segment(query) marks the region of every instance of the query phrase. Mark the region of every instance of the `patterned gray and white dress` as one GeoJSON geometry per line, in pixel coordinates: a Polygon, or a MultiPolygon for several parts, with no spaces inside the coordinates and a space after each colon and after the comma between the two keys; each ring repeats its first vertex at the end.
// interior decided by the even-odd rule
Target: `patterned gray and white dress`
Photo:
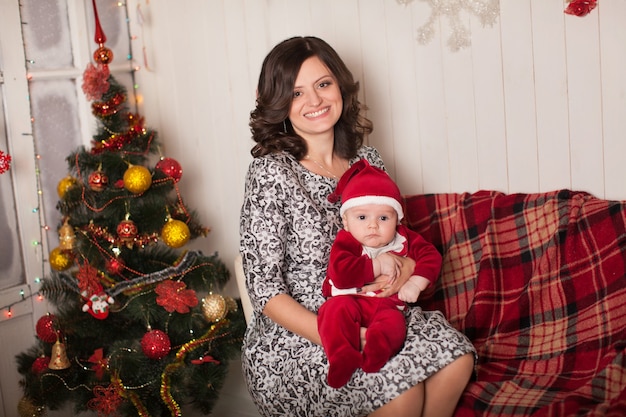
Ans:
{"type": "MultiPolygon", "coordinates": [[[[273,296],[286,293],[315,313],[323,302],[321,287],[326,271],[331,244],[340,227],[339,205],[328,202],[327,197],[334,189],[337,181],[310,172],[288,153],[279,153],[253,159],[247,172],[240,225],[240,245],[247,284],[254,311],[245,336],[242,352],[243,372],[252,398],[263,416],[343,417],[367,415],[461,356],[476,350],[463,334],[452,328],[440,312],[423,312],[418,306],[407,309],[408,334],[403,349],[377,373],[365,373],[359,369],[344,387],[335,389],[326,384],[328,365],[323,348],[285,329],[262,314],[265,305],[273,296]]],[[[363,147],[353,162],[365,156],[372,165],[382,167],[383,163],[377,151],[370,147],[363,147]]]]}

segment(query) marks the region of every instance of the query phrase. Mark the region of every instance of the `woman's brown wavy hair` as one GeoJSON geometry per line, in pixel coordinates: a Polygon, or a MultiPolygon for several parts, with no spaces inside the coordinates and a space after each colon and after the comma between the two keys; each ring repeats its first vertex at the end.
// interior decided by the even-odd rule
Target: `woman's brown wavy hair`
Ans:
{"type": "Polygon", "coordinates": [[[263,63],[258,83],[256,105],[250,116],[250,126],[253,139],[256,143],[251,152],[253,158],[276,152],[287,151],[299,160],[307,154],[307,146],[305,140],[295,133],[288,119],[296,79],[302,64],[308,58],[316,56],[327,66],[337,80],[343,100],[342,114],[334,128],[334,149],[336,154],[344,158],[352,159],[363,143],[365,135],[371,133],[374,125],[360,112],[365,109],[358,100],[359,83],[354,81],[353,75],[333,48],[324,41],[315,37],[293,37],[276,45],[266,57],[263,63]]]}

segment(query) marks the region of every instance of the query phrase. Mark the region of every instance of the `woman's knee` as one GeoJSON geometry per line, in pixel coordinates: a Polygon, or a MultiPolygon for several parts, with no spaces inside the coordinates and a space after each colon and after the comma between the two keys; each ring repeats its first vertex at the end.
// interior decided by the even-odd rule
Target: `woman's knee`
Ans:
{"type": "Polygon", "coordinates": [[[382,407],[369,414],[369,417],[421,417],[424,404],[424,383],[423,382],[414,386],[401,394],[382,407]]]}
{"type": "Polygon", "coordinates": [[[474,367],[474,355],[470,353],[467,353],[446,366],[426,380],[426,384],[429,388],[437,386],[438,387],[444,386],[450,389],[457,387],[457,389],[462,391],[470,380],[474,367]]]}

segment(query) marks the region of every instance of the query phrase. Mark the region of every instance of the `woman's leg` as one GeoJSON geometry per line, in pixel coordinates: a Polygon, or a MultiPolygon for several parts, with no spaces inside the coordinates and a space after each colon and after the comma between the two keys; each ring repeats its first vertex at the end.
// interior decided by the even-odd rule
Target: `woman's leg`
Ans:
{"type": "Polygon", "coordinates": [[[466,354],[448,365],[430,377],[424,382],[425,386],[423,416],[426,417],[447,417],[452,416],[459,400],[470,379],[474,365],[474,356],[471,354],[466,354]]]}
{"type": "Polygon", "coordinates": [[[421,417],[424,404],[424,383],[417,384],[419,385],[414,386],[389,402],[382,407],[369,414],[368,417],[421,417]]]}
{"type": "Polygon", "coordinates": [[[367,417],[429,417],[452,416],[462,393],[467,385],[472,374],[474,363],[474,355],[466,354],[445,367],[421,383],[413,387],[372,413],[367,417]]]}

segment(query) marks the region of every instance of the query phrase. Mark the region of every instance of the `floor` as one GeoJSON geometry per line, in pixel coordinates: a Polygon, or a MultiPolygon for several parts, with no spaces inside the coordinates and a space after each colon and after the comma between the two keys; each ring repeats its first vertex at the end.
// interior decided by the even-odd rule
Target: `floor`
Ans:
{"type": "Polygon", "coordinates": [[[249,395],[246,388],[241,370],[241,361],[238,359],[231,361],[229,373],[226,378],[219,398],[212,411],[211,416],[232,417],[260,417],[260,416],[249,395]]]}

